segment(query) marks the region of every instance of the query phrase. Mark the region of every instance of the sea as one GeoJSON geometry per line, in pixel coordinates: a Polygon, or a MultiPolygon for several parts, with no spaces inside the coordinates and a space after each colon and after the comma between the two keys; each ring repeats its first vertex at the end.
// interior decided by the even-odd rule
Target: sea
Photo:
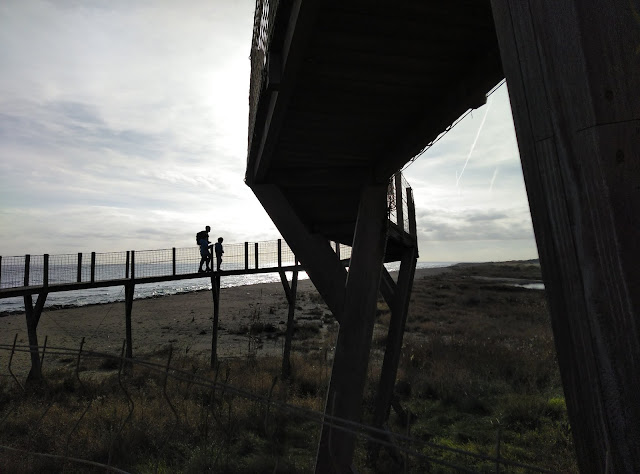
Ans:
{"type": "MultiPolygon", "coordinates": [[[[106,304],[125,300],[124,286],[116,286],[61,292],[53,292],[48,294],[45,304],[45,308],[53,309],[57,308],[80,307],[95,304],[106,304]]],[[[187,280],[181,280],[143,284],[136,284],[134,292],[134,299],[143,299],[212,289],[210,277],[187,280]]],[[[280,282],[280,276],[276,273],[254,274],[226,276],[221,279],[221,288],[241,286],[275,282],[280,282]]],[[[22,297],[0,298],[0,316],[18,312],[24,312],[24,301],[22,297]]],[[[417,269],[446,267],[454,265],[459,262],[417,262],[417,269]]],[[[400,262],[392,262],[384,265],[388,271],[398,271],[400,262]]],[[[299,272],[299,280],[308,279],[306,272],[299,272]]]]}

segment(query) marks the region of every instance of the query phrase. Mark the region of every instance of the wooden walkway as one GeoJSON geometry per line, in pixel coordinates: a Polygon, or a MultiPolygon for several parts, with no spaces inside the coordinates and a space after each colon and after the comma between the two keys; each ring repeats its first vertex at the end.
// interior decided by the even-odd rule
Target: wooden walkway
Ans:
{"type": "MultiPolygon", "coordinates": [[[[199,249],[191,248],[116,252],[99,254],[92,252],[87,260],[82,253],[75,255],[27,255],[19,257],[0,257],[0,299],[33,294],[59,292],[125,285],[130,285],[226,276],[302,271],[302,267],[286,244],[280,239],[273,241],[226,245],[222,268],[218,271],[203,273],[197,271],[200,259],[199,249]]],[[[334,243],[332,247],[340,258],[347,261],[350,255],[350,248],[334,243]]]]}

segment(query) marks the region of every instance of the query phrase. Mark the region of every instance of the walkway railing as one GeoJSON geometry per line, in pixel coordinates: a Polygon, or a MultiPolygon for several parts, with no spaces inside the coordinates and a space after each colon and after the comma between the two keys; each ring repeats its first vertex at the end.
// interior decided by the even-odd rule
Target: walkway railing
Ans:
{"type": "MultiPolygon", "coordinates": [[[[148,278],[174,277],[181,278],[195,278],[205,276],[197,273],[201,259],[198,246],[185,248],[99,253],[94,252],[86,253],[55,255],[33,255],[0,257],[0,297],[4,296],[1,290],[28,287],[46,287],[79,283],[98,283],[127,279],[138,280],[148,278]]],[[[228,272],[256,273],[261,270],[292,266],[297,263],[292,251],[285,242],[280,239],[271,241],[225,244],[221,270],[228,272]]],[[[352,248],[331,243],[341,259],[349,259],[352,248]]]]}

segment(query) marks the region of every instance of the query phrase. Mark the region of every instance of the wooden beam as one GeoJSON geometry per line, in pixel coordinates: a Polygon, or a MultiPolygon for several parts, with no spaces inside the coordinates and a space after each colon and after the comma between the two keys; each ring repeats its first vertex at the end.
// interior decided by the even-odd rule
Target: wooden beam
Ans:
{"type": "Polygon", "coordinates": [[[213,305],[212,339],[211,346],[211,358],[210,362],[212,370],[213,368],[214,370],[217,362],[217,343],[219,320],[219,311],[220,289],[220,278],[219,273],[212,273],[211,278],[213,305]]]}
{"type": "Polygon", "coordinates": [[[380,284],[380,291],[385,301],[391,310],[392,306],[393,308],[394,300],[396,295],[397,285],[393,278],[390,274],[387,269],[383,267],[380,284]]]}
{"type": "Polygon", "coordinates": [[[573,0],[562,2],[537,2],[514,0],[491,0],[495,20],[534,227],[550,310],[557,354],[581,472],[640,472],[640,405],[637,392],[640,385],[640,277],[638,237],[640,226],[640,101],[637,94],[640,89],[640,15],[632,1],[603,3],[593,0],[573,0]]]}
{"type": "Polygon", "coordinates": [[[340,320],[344,301],[345,283],[347,278],[347,272],[328,242],[323,236],[311,233],[304,225],[278,186],[269,184],[270,185],[254,185],[252,189],[278,229],[298,259],[337,320],[340,320]]]}
{"type": "Polygon", "coordinates": [[[134,296],[135,283],[129,282],[124,285],[125,295],[125,326],[126,348],[126,358],[130,359],[133,357],[132,348],[132,308],[134,296]]]}
{"type": "MultiPolygon", "coordinates": [[[[387,236],[387,183],[380,185],[366,187],[362,192],[352,250],[351,261],[347,282],[343,316],[340,325],[330,385],[328,390],[326,411],[338,418],[359,422],[361,417],[363,393],[366,380],[369,355],[377,304],[377,299],[385,252],[387,236]]],[[[323,425],[316,461],[316,473],[337,473],[350,472],[355,444],[355,436],[351,433],[335,428],[323,425]]]]}
{"type": "Polygon", "coordinates": [[[410,297],[414,279],[418,253],[417,246],[405,250],[401,262],[396,289],[390,305],[391,315],[385,352],[376,400],[374,419],[374,426],[381,427],[387,421],[393,396],[398,366],[400,360],[404,331],[409,308],[410,297]]]}
{"type": "Polygon", "coordinates": [[[288,309],[288,315],[286,332],[285,337],[285,342],[283,352],[282,369],[282,376],[285,380],[289,379],[291,372],[290,356],[292,344],[292,340],[295,327],[295,322],[294,318],[297,293],[298,271],[294,270],[292,277],[292,282],[290,288],[283,271],[281,274],[281,279],[284,275],[283,285],[287,293],[288,309]]]}
{"type": "Polygon", "coordinates": [[[39,347],[37,333],[37,328],[42,312],[47,296],[47,291],[42,291],[38,295],[35,307],[34,308],[32,294],[24,295],[24,302],[28,336],[31,359],[31,368],[27,380],[31,382],[39,382],[42,380],[41,363],[39,352],[39,347]]]}

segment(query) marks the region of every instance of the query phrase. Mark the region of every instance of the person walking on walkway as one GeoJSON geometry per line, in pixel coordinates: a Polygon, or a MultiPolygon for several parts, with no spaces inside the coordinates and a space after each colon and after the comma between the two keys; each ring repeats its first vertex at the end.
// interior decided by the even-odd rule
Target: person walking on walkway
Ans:
{"type": "Polygon", "coordinates": [[[200,248],[201,260],[199,266],[199,273],[212,271],[212,256],[209,250],[209,238],[210,226],[206,226],[205,230],[201,231],[197,233],[196,240],[200,248]],[[206,269],[202,268],[204,262],[206,269]]]}
{"type": "Polygon", "coordinates": [[[217,265],[217,269],[219,272],[221,264],[222,260],[222,254],[224,254],[223,245],[222,247],[223,238],[221,237],[220,236],[214,246],[216,257],[217,265]]]}

